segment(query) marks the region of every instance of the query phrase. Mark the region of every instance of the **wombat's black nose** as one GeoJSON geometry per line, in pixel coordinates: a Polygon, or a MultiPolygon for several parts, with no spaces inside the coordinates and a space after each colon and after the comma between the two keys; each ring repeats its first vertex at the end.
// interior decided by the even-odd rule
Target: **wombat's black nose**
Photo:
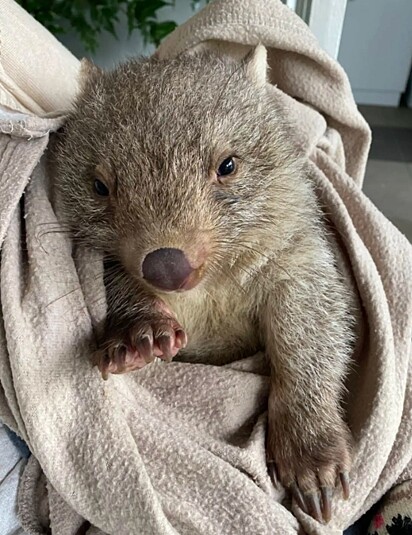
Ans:
{"type": "Polygon", "coordinates": [[[183,287],[190,274],[194,271],[182,250],[171,248],[162,248],[149,253],[145,258],[142,265],[143,276],[145,280],[154,286],[164,290],[174,291],[183,287]]]}

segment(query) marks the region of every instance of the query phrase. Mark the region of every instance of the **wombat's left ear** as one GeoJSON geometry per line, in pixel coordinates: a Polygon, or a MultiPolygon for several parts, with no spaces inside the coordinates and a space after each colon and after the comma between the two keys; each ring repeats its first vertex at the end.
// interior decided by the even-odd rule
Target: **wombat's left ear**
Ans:
{"type": "Polygon", "coordinates": [[[267,71],[268,67],[267,62],[267,51],[264,45],[259,44],[254,48],[245,56],[244,61],[246,71],[246,75],[252,82],[261,87],[265,85],[267,81],[267,71]]]}

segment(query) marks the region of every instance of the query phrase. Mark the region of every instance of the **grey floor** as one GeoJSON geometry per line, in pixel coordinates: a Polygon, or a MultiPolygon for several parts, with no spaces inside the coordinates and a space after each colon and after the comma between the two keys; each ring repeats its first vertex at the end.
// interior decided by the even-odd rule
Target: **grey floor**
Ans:
{"type": "Polygon", "coordinates": [[[412,243],[412,109],[404,108],[388,108],[373,106],[360,106],[359,109],[372,128],[373,139],[364,184],[364,191],[374,203],[408,238],[412,243]]]}

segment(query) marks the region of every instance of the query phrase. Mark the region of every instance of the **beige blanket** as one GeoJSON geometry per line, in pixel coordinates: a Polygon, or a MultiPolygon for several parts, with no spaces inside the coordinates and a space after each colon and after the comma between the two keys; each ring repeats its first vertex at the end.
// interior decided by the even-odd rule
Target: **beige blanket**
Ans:
{"type": "Polygon", "coordinates": [[[0,418],[26,440],[33,454],[20,487],[20,515],[29,533],[47,533],[48,522],[54,535],[92,534],[285,535],[298,533],[300,523],[308,534],[339,535],[398,481],[409,478],[412,454],[411,399],[412,249],[407,239],[367,200],[361,189],[371,132],[357,110],[344,71],[322,51],[304,23],[278,0],[217,0],[168,37],[158,51],[164,58],[205,40],[231,54],[242,54],[246,46],[262,41],[268,48],[274,96],[286,107],[295,126],[296,141],[308,157],[322,199],[348,254],[365,311],[366,340],[350,384],[348,411],[356,445],[351,481],[352,493],[349,501],[336,500],[331,524],[323,527],[294,507],[295,517],[281,502],[284,495],[274,492],[265,467],[264,440],[266,421],[267,372],[261,354],[228,366],[157,362],[134,374],[110,377],[106,383],[88,362],[89,344],[95,323],[105,314],[100,260],[86,251],[73,250],[68,237],[60,232],[49,197],[47,172],[43,156],[50,134],[62,121],[38,115],[68,106],[75,90],[76,60],[11,0],[0,0],[0,103],[8,107],[0,115],[0,241],[1,245],[0,418]]]}

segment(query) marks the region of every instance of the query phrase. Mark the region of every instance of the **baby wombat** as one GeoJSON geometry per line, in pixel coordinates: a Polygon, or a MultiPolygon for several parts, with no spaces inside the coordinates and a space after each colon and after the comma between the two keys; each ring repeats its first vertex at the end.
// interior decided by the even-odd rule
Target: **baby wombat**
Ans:
{"type": "Polygon", "coordinates": [[[271,365],[271,384],[268,411],[267,455],[270,473],[292,492],[299,507],[320,521],[330,519],[332,490],[338,481],[347,497],[350,460],[350,433],[343,419],[341,400],[354,336],[349,291],[338,271],[303,156],[294,148],[286,116],[267,85],[266,49],[259,45],[239,61],[203,49],[164,61],[156,57],[130,61],[106,73],[83,61],[81,92],[54,149],[56,207],[72,233],[74,241],[103,252],[106,258],[107,325],[94,359],[104,376],[139,369],[157,357],[170,361],[177,353],[186,360],[220,363],[251,355],[263,348],[271,365]]]}

